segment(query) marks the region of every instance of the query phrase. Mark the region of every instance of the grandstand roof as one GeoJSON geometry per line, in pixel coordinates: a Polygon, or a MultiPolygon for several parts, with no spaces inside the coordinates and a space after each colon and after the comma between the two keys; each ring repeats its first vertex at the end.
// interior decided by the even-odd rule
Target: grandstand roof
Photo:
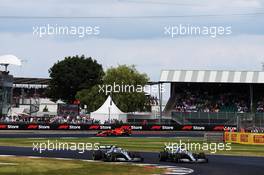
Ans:
{"type": "Polygon", "coordinates": [[[14,77],[14,84],[19,85],[19,84],[32,85],[48,85],[48,84],[50,80],[49,78],[34,78],[18,77],[14,77]]]}
{"type": "Polygon", "coordinates": [[[162,70],[160,78],[160,82],[186,82],[207,83],[264,83],[264,72],[258,71],[238,71],[218,70],[162,70]]]}

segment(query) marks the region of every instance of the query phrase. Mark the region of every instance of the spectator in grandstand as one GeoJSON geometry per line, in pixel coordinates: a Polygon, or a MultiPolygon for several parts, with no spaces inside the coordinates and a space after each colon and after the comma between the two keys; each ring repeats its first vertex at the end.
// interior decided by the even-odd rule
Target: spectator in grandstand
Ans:
{"type": "Polygon", "coordinates": [[[263,113],[264,111],[264,97],[263,99],[257,102],[257,107],[256,111],[260,113],[263,113]]]}
{"type": "Polygon", "coordinates": [[[176,112],[223,112],[221,111],[228,112],[237,112],[242,113],[247,112],[249,111],[248,104],[249,104],[248,100],[245,96],[237,95],[229,93],[225,93],[217,95],[211,95],[207,92],[192,91],[184,89],[182,93],[178,93],[176,96],[176,103],[175,108],[176,112]],[[218,98],[216,97],[219,96],[218,98]]]}
{"type": "Polygon", "coordinates": [[[250,127],[245,129],[246,132],[257,133],[264,133],[264,128],[262,127],[250,127]]]}

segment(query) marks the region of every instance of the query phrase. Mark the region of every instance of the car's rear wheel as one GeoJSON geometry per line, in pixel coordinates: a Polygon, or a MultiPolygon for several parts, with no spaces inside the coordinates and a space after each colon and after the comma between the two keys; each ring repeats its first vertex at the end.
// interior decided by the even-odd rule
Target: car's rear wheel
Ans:
{"type": "Polygon", "coordinates": [[[200,153],[198,154],[199,158],[203,158],[206,159],[206,157],[204,153],[200,153]]]}
{"type": "Polygon", "coordinates": [[[159,160],[162,161],[167,161],[168,157],[168,153],[166,152],[160,152],[159,156],[159,160]]]}

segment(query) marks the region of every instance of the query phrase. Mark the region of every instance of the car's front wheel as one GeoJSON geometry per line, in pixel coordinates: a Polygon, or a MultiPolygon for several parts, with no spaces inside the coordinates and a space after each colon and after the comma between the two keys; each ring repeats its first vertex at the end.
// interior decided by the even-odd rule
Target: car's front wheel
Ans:
{"type": "Polygon", "coordinates": [[[182,154],[176,154],[173,156],[173,160],[171,160],[175,163],[179,163],[182,156],[180,155],[182,154]]]}
{"type": "Polygon", "coordinates": [[[92,157],[93,160],[101,160],[103,156],[102,154],[104,154],[100,151],[94,151],[92,157]]]}
{"type": "Polygon", "coordinates": [[[111,162],[115,162],[116,160],[116,155],[114,154],[109,154],[111,155],[107,155],[106,160],[106,161],[111,162]]]}

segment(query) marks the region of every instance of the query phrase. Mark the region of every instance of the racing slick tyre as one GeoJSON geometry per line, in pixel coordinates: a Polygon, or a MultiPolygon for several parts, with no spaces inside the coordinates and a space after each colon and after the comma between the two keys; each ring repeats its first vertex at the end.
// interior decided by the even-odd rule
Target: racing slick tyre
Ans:
{"type": "Polygon", "coordinates": [[[109,155],[105,158],[106,163],[107,162],[116,162],[117,159],[115,158],[117,158],[115,154],[111,154],[109,155]]]}
{"type": "Polygon", "coordinates": [[[168,153],[166,152],[160,152],[159,156],[159,160],[162,161],[167,161],[168,157],[168,153]]]}
{"type": "Polygon", "coordinates": [[[199,163],[208,163],[209,161],[209,160],[205,155],[204,153],[199,153],[197,154],[193,154],[194,158],[198,160],[203,160],[199,163]]]}
{"type": "Polygon", "coordinates": [[[175,154],[172,159],[172,162],[177,163],[179,163],[181,158],[182,158],[181,154],[175,154]]]}
{"type": "Polygon", "coordinates": [[[93,160],[102,160],[103,157],[103,153],[99,150],[95,151],[94,150],[92,157],[93,160]]]}
{"type": "Polygon", "coordinates": [[[108,162],[116,162],[117,160],[117,155],[112,153],[108,154],[107,154],[103,157],[103,161],[108,162]]]}
{"type": "Polygon", "coordinates": [[[206,159],[206,157],[204,153],[199,153],[198,156],[199,158],[203,158],[206,159]]]}

